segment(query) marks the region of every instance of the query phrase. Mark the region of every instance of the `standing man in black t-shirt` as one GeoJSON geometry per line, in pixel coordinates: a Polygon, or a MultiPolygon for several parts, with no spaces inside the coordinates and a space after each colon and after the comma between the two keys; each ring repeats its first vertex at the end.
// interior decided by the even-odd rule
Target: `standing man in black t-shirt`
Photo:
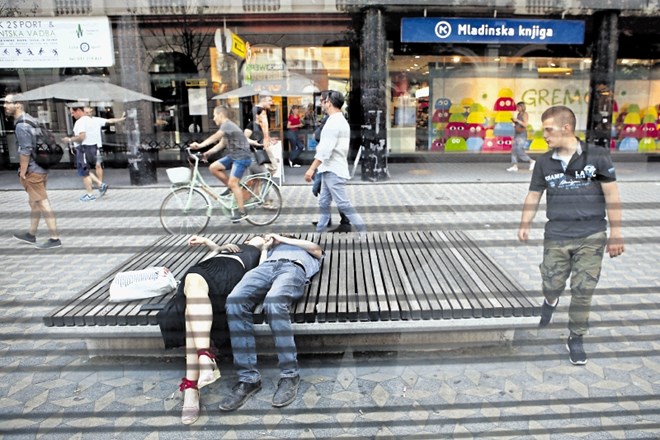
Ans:
{"type": "Polygon", "coordinates": [[[261,92],[259,95],[259,103],[252,108],[251,117],[245,128],[245,134],[248,138],[251,145],[258,148],[268,148],[270,143],[268,111],[269,111],[273,103],[273,99],[271,94],[267,92],[261,92]]]}
{"type": "Polygon", "coordinates": [[[613,164],[607,150],[582,143],[575,136],[576,119],[573,111],[563,105],[548,108],[542,115],[543,133],[550,150],[539,158],[534,169],[529,190],[524,203],[518,238],[522,242],[528,241],[530,228],[543,193],[547,191],[547,202],[543,260],[540,266],[544,299],[539,327],[547,327],[570,275],[571,297],[568,326],[570,333],[567,343],[570,361],[575,365],[584,365],[588,361],[581,339],[588,329],[588,321],[593,294],[600,276],[603,254],[606,248],[610,257],[616,257],[624,253],[624,243],[621,228],[621,203],[613,164]],[[610,225],[610,237],[607,237],[606,210],[610,225]]]}
{"type": "Polygon", "coordinates": [[[264,149],[270,158],[271,163],[265,164],[270,173],[275,173],[278,168],[278,159],[272,153],[270,149],[271,143],[269,124],[269,112],[273,103],[272,95],[268,92],[264,91],[259,94],[259,103],[252,107],[251,116],[246,125],[244,131],[245,136],[248,138],[248,142],[251,147],[257,149],[264,149]]]}

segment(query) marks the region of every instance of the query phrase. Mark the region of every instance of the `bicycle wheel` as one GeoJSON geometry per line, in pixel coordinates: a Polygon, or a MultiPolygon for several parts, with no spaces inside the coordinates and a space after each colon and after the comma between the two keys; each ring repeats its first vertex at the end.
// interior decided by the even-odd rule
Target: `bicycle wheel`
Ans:
{"type": "Polygon", "coordinates": [[[195,234],[200,233],[205,229],[209,222],[211,213],[211,203],[207,197],[200,191],[196,189],[190,190],[190,186],[176,189],[169,194],[164,200],[160,209],[160,217],[161,223],[167,232],[174,234],[195,234]]]}
{"type": "Polygon", "coordinates": [[[272,180],[262,177],[254,177],[246,180],[243,184],[246,189],[250,194],[252,198],[245,200],[245,207],[248,214],[247,222],[257,226],[264,226],[272,223],[279,217],[282,207],[282,198],[278,187],[272,180]]]}

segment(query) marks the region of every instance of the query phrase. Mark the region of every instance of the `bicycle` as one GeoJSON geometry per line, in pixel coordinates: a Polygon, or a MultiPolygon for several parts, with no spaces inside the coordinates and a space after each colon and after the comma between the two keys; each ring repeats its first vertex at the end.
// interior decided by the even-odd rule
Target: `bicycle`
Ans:
{"type": "MultiPolygon", "coordinates": [[[[167,170],[168,177],[172,183],[169,194],[164,199],[160,209],[160,218],[162,226],[171,234],[199,234],[207,227],[213,212],[213,201],[218,202],[224,215],[230,217],[238,208],[236,200],[233,193],[219,194],[206,183],[199,170],[200,154],[191,152],[190,148],[185,148],[189,158],[194,161],[192,168],[180,167],[167,170]]],[[[240,183],[244,197],[244,206],[248,216],[245,220],[253,225],[264,226],[273,223],[280,215],[282,208],[282,199],[279,187],[272,179],[269,172],[244,176],[240,183]]]]}

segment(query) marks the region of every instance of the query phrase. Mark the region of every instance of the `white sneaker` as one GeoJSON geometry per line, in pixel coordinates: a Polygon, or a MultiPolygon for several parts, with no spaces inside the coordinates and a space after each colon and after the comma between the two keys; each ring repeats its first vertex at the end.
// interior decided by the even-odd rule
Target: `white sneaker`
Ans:
{"type": "Polygon", "coordinates": [[[531,160],[530,162],[529,169],[531,171],[533,171],[535,166],[536,161],[535,160],[531,160]]]}
{"type": "Polygon", "coordinates": [[[518,170],[518,169],[517,165],[514,165],[506,169],[507,172],[517,172],[518,170]]]}

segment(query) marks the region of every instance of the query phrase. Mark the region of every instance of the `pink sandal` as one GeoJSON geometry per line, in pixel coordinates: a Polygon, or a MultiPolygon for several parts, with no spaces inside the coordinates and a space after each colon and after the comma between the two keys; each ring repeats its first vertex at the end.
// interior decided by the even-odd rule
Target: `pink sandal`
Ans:
{"type": "Polygon", "coordinates": [[[201,367],[202,365],[200,361],[200,374],[199,378],[197,382],[198,390],[217,381],[221,376],[220,370],[217,367],[215,355],[207,349],[202,349],[197,351],[198,356],[201,360],[202,356],[207,357],[210,362],[204,366],[211,366],[210,371],[201,372],[202,368],[201,367]]]}
{"type": "Polygon", "coordinates": [[[186,425],[192,424],[198,420],[200,412],[198,381],[192,381],[184,377],[180,385],[180,391],[184,393],[183,400],[183,405],[181,418],[181,422],[186,425]],[[197,395],[195,401],[191,406],[190,404],[186,405],[186,396],[188,393],[193,393],[197,395]]]}

